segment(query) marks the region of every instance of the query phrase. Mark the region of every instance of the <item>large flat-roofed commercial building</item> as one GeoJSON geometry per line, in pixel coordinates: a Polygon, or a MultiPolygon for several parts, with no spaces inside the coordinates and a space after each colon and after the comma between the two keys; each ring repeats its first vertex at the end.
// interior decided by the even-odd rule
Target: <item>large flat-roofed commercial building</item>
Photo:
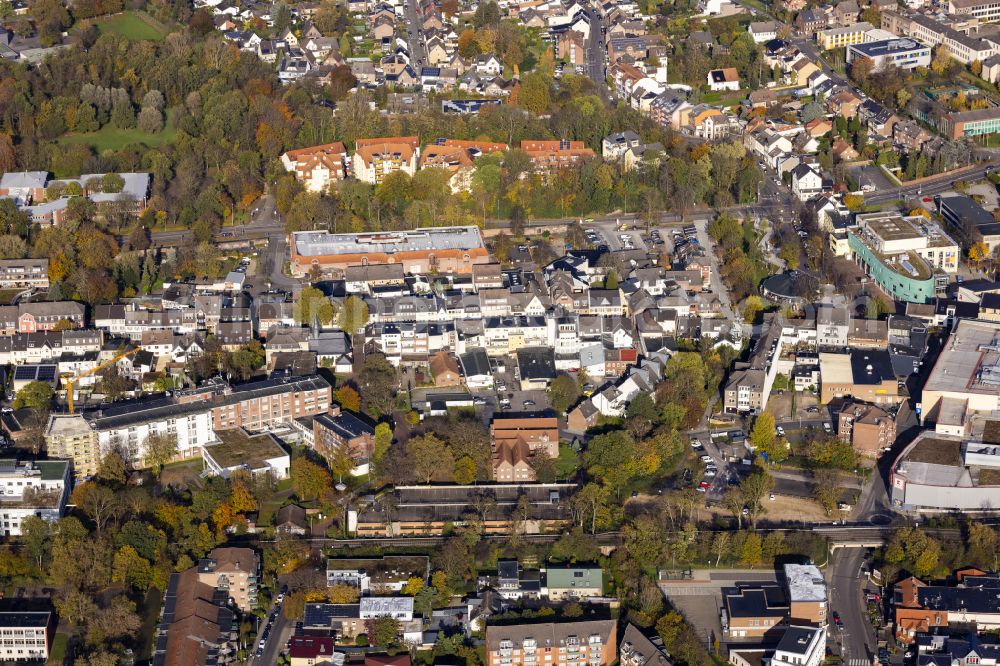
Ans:
{"type": "Polygon", "coordinates": [[[939,429],[944,425],[950,425],[960,418],[963,423],[967,414],[974,413],[990,413],[1000,410],[1000,322],[960,319],[945,344],[924,386],[921,396],[921,421],[938,424],[939,429]],[[941,424],[944,416],[947,424],[941,424]]]}
{"type": "Polygon", "coordinates": [[[433,272],[471,274],[474,265],[490,263],[490,257],[479,228],[474,226],[430,228],[395,232],[336,234],[316,231],[294,232],[291,237],[291,270],[293,275],[300,277],[309,274],[315,267],[321,271],[341,274],[347,267],[397,263],[402,264],[404,272],[412,274],[433,272]]]}
{"type": "Polygon", "coordinates": [[[899,393],[899,383],[894,372],[888,351],[880,350],[856,350],[846,354],[832,353],[820,353],[821,404],[828,404],[835,399],[849,397],[873,404],[892,405],[898,404],[902,399],[899,393]]]}
{"type": "Polygon", "coordinates": [[[848,232],[849,258],[853,258],[884,292],[897,300],[919,303],[928,302],[934,297],[939,286],[945,286],[948,282],[946,275],[957,272],[960,250],[959,245],[936,224],[921,216],[904,217],[894,212],[857,215],[858,228],[848,232]]]}
{"type": "Polygon", "coordinates": [[[910,70],[920,67],[929,67],[931,60],[931,48],[911,38],[900,38],[847,45],[846,56],[848,64],[860,57],[869,58],[874,64],[876,70],[883,69],[888,66],[894,66],[901,69],[910,70]]]}
{"type": "Polygon", "coordinates": [[[893,506],[898,509],[910,511],[1000,511],[1000,421],[976,416],[967,426],[968,436],[960,436],[927,430],[921,433],[900,455],[893,464],[890,476],[890,494],[893,506]]]}

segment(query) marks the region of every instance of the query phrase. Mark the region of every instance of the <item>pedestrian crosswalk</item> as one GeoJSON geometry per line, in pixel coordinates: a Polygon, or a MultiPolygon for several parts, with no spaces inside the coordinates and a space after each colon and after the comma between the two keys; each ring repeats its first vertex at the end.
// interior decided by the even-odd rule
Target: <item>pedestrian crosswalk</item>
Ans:
{"type": "Polygon", "coordinates": [[[871,666],[871,662],[869,660],[861,658],[851,658],[846,662],[846,666],[871,666]]]}

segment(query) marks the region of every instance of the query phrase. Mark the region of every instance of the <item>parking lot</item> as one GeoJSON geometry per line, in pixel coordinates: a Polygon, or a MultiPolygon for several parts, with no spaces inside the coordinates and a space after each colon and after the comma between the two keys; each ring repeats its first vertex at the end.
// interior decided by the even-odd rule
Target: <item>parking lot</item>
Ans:
{"type": "Polygon", "coordinates": [[[658,581],[659,586],[673,607],[683,614],[689,624],[711,634],[702,638],[718,638],[721,643],[725,643],[720,618],[720,612],[722,601],[722,589],[735,586],[739,583],[777,583],[777,577],[774,571],[721,569],[717,570],[696,570],[692,571],[691,579],[675,580],[666,580],[662,578],[658,581]]]}

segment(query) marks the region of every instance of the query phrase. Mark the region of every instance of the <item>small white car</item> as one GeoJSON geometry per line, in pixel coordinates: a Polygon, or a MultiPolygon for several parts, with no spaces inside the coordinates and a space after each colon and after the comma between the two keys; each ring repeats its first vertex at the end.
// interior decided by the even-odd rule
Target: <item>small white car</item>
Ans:
{"type": "Polygon", "coordinates": [[[712,457],[706,454],[701,456],[700,459],[704,462],[709,463],[707,462],[712,462],[712,457]]]}
{"type": "Polygon", "coordinates": [[[777,435],[783,437],[785,436],[785,432],[783,428],[784,427],[779,426],[777,428],[776,426],[776,431],[777,435]]]}

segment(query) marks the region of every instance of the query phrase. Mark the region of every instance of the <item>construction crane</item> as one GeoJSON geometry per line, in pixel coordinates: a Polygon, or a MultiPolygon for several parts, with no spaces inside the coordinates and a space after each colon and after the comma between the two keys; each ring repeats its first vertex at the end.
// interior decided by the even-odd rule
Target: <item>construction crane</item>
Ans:
{"type": "Polygon", "coordinates": [[[68,410],[70,414],[74,413],[74,383],[81,379],[94,374],[112,365],[125,358],[142,350],[141,345],[117,355],[112,359],[96,366],[73,377],[69,373],[65,373],[62,378],[66,385],[67,391],[67,396],[68,410]]]}

